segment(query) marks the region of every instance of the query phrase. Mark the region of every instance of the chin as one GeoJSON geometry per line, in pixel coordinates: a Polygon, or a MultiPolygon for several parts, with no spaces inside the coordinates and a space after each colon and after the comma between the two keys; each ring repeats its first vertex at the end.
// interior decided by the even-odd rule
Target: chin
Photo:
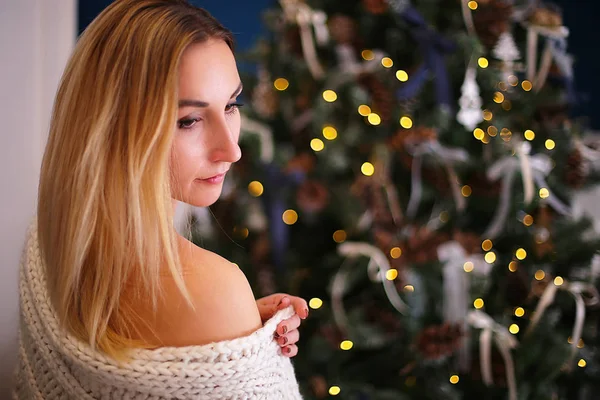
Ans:
{"type": "Polygon", "coordinates": [[[221,194],[222,190],[222,185],[210,185],[214,187],[202,188],[198,188],[192,191],[189,196],[185,199],[185,202],[193,206],[200,207],[206,207],[210,206],[216,202],[219,198],[221,194]]]}

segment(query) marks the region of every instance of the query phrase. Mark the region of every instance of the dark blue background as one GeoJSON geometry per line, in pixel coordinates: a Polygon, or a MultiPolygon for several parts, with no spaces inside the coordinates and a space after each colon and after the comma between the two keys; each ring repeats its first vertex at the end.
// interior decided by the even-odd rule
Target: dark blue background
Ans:
{"type": "MultiPolygon", "coordinates": [[[[577,116],[589,116],[591,126],[596,129],[600,129],[600,80],[596,77],[600,69],[600,56],[591,43],[596,44],[594,27],[600,24],[600,0],[554,0],[553,2],[560,5],[563,9],[565,24],[570,30],[569,46],[570,52],[575,56],[575,76],[580,102],[572,112],[577,116]]],[[[206,9],[235,34],[238,50],[247,50],[265,31],[262,24],[261,14],[264,9],[273,4],[275,0],[192,0],[191,2],[206,9]]],[[[96,15],[112,1],[109,0],[81,0],[79,4],[79,31],[83,30],[96,15]]]]}

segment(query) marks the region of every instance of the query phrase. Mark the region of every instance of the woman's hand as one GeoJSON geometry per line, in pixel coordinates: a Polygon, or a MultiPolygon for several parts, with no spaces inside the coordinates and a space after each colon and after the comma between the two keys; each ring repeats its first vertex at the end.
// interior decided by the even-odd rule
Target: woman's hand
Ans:
{"type": "Polygon", "coordinates": [[[298,354],[298,349],[296,345],[299,339],[299,333],[298,328],[301,324],[301,320],[306,319],[308,315],[308,309],[307,302],[302,298],[280,293],[261,298],[256,301],[262,322],[265,322],[272,317],[278,311],[292,305],[296,313],[290,318],[283,321],[278,324],[275,335],[276,340],[282,348],[283,354],[288,357],[293,357],[298,354]]]}

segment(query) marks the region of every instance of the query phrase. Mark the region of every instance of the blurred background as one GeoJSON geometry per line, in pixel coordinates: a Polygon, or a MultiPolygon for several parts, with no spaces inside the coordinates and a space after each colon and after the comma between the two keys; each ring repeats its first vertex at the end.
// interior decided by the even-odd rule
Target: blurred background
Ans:
{"type": "MultiPolygon", "coordinates": [[[[296,368],[305,398],[394,399],[593,399],[600,381],[598,285],[598,168],[600,153],[598,101],[600,57],[591,47],[600,7],[596,1],[413,0],[190,1],[208,10],[234,32],[245,87],[244,157],[213,212],[182,207],[177,223],[194,223],[194,240],[241,265],[258,296],[282,290],[310,299],[311,317],[304,325],[296,368]],[[541,296],[550,301],[541,308],[541,296]]],[[[0,398],[7,397],[14,362],[18,321],[17,273],[26,227],[33,214],[39,169],[53,98],[60,75],[78,35],[111,2],[103,0],[0,0],[0,93],[3,128],[0,138],[1,229],[0,250],[4,267],[0,276],[0,398]]]]}

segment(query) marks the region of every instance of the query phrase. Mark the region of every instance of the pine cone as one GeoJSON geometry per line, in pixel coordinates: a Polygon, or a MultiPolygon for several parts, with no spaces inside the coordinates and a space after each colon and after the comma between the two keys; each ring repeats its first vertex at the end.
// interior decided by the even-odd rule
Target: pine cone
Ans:
{"type": "Polygon", "coordinates": [[[445,323],[441,325],[427,327],[418,334],[416,340],[416,347],[426,360],[436,360],[451,355],[460,347],[463,334],[461,327],[456,324],[445,323]]]}
{"type": "Polygon", "coordinates": [[[367,10],[369,12],[373,14],[377,14],[377,15],[385,13],[388,9],[388,5],[386,1],[384,0],[362,0],[363,5],[367,10]]]}
{"type": "Polygon", "coordinates": [[[298,187],[297,194],[297,203],[303,211],[311,213],[323,210],[327,204],[329,199],[329,193],[326,187],[319,182],[312,180],[306,180],[298,187]]]}
{"type": "Polygon", "coordinates": [[[579,150],[575,149],[575,150],[571,152],[567,159],[564,174],[564,179],[567,185],[571,187],[576,189],[582,187],[586,179],[586,176],[583,162],[583,158],[579,150]]]}
{"type": "Polygon", "coordinates": [[[474,14],[474,22],[477,34],[484,45],[489,48],[493,48],[497,42],[501,34],[509,30],[513,11],[513,6],[507,0],[490,0],[485,4],[480,3],[480,7],[474,14]]]}
{"type": "Polygon", "coordinates": [[[562,16],[558,9],[554,8],[546,7],[538,7],[530,14],[528,20],[531,24],[544,27],[551,28],[558,28],[563,26],[563,21],[562,16]]]}
{"type": "Polygon", "coordinates": [[[359,84],[365,88],[369,93],[372,99],[372,110],[379,115],[383,123],[390,121],[394,107],[396,102],[395,97],[389,87],[382,82],[378,77],[373,74],[369,74],[365,73],[360,75],[357,80],[359,84]]]}

